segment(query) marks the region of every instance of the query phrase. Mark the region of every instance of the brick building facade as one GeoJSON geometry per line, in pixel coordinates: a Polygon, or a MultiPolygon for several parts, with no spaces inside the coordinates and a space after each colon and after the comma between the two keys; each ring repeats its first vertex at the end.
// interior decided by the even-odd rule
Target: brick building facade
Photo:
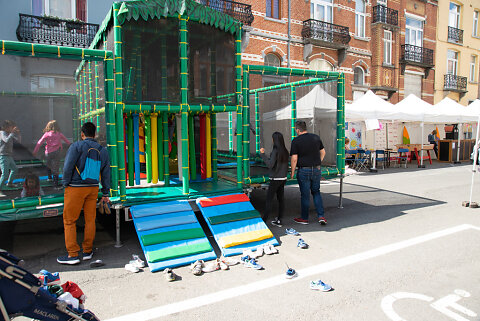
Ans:
{"type": "Polygon", "coordinates": [[[430,71],[433,66],[433,53],[435,46],[437,0],[310,0],[291,0],[290,21],[290,36],[289,38],[288,0],[271,0],[259,1],[245,0],[252,8],[255,19],[251,26],[245,28],[246,32],[243,43],[242,63],[278,65],[284,67],[339,71],[345,73],[346,85],[346,101],[350,102],[360,97],[369,89],[393,103],[400,101],[406,94],[413,93],[433,104],[433,89],[434,73],[430,71]],[[406,27],[410,36],[406,40],[406,27]]]}

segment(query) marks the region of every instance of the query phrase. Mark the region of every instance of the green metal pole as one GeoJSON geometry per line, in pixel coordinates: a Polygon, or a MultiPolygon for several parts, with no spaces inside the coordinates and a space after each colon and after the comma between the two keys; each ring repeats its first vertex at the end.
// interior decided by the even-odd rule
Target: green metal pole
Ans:
{"type": "Polygon", "coordinates": [[[197,176],[196,171],[196,156],[195,149],[194,128],[194,117],[193,115],[189,115],[188,124],[189,142],[190,168],[191,180],[195,180],[197,176]]]}
{"type": "Polygon", "coordinates": [[[116,111],[115,116],[116,116],[117,142],[118,165],[119,174],[120,196],[121,201],[126,201],[126,184],[125,161],[124,150],[125,148],[123,139],[124,135],[123,124],[123,93],[124,89],[123,84],[123,72],[122,41],[122,35],[121,26],[119,25],[117,16],[121,3],[114,3],[113,8],[114,12],[113,16],[114,40],[115,85],[116,111]]]}
{"type": "Polygon", "coordinates": [[[212,166],[212,177],[214,181],[218,181],[217,163],[218,159],[217,144],[216,115],[217,114],[213,113],[211,115],[211,128],[212,148],[212,158],[211,162],[212,166]]]}
{"type": "Polygon", "coordinates": [[[80,89],[80,82],[78,81],[78,77],[77,75],[76,82],[76,97],[72,111],[73,129],[73,141],[77,141],[79,137],[78,129],[79,130],[78,126],[79,110],[79,97],[81,100],[80,89]]]}
{"type": "Polygon", "coordinates": [[[342,176],[345,172],[345,77],[343,73],[341,73],[338,80],[337,87],[337,168],[342,176]]]}
{"type": "MultiPolygon", "coordinates": [[[[163,124],[163,118],[162,113],[159,113],[157,117],[157,142],[158,164],[158,180],[163,182],[164,178],[164,145],[163,136],[164,138],[163,129],[164,131],[163,124]]],[[[168,152],[168,148],[167,151],[168,152]]],[[[168,157],[168,153],[167,154],[168,157]]]]}
{"type": "Polygon", "coordinates": [[[105,57],[105,50],[87,49],[71,47],[66,47],[50,45],[31,43],[4,40],[0,40],[0,47],[2,51],[2,54],[12,54],[14,55],[20,52],[25,52],[32,56],[37,57],[37,54],[41,53],[50,54],[50,58],[59,58],[57,57],[68,59],[68,58],[81,59],[87,59],[92,60],[92,58],[101,58],[103,61],[105,57]],[[71,56],[73,57],[66,57],[71,56]]]}
{"type": "Polygon", "coordinates": [[[293,140],[296,136],[295,128],[296,116],[296,87],[294,86],[291,87],[291,139],[293,140]]]}
{"type": "Polygon", "coordinates": [[[259,154],[260,152],[260,126],[259,107],[259,94],[260,93],[256,92],[254,94],[254,101],[255,105],[254,109],[255,113],[255,127],[256,133],[255,138],[256,154],[259,154]]]}
{"type": "Polygon", "coordinates": [[[237,111],[237,124],[236,128],[237,138],[237,186],[241,188],[243,186],[242,165],[242,129],[243,122],[242,121],[242,102],[241,98],[242,86],[242,77],[241,54],[241,40],[242,30],[240,26],[236,33],[235,45],[236,57],[236,77],[237,111]]]}
{"type": "Polygon", "coordinates": [[[249,101],[249,90],[248,92],[249,85],[249,80],[248,82],[249,77],[248,74],[245,70],[243,73],[243,83],[242,87],[243,103],[243,163],[244,179],[251,176],[249,175],[250,169],[249,163],[250,159],[250,153],[249,149],[250,141],[250,124],[249,101]]]}
{"type": "Polygon", "coordinates": [[[147,183],[151,183],[152,179],[152,164],[151,143],[151,120],[149,115],[144,115],[145,123],[145,153],[146,169],[147,183]]]}
{"type": "Polygon", "coordinates": [[[163,148],[164,154],[163,152],[164,168],[164,178],[165,186],[169,186],[170,185],[169,162],[169,141],[168,120],[168,113],[164,112],[162,114],[161,112],[163,125],[162,127],[163,129],[163,148]]]}
{"type": "Polygon", "coordinates": [[[232,112],[228,112],[228,130],[229,148],[229,152],[232,153],[233,153],[233,127],[232,129],[233,117],[232,112]]]}
{"type": "MultiPolygon", "coordinates": [[[[89,107],[88,105],[89,112],[93,111],[93,95],[92,76],[92,70],[91,66],[92,62],[90,60],[88,63],[88,78],[89,96],[89,107]]],[[[90,117],[90,122],[92,122],[92,117],[90,117]]],[[[98,129],[97,132],[98,134],[98,129]]]]}
{"type": "Polygon", "coordinates": [[[127,117],[127,132],[128,156],[127,168],[128,172],[128,185],[130,186],[134,186],[134,154],[133,133],[133,119],[130,114],[127,117]]]}
{"type": "Polygon", "coordinates": [[[80,117],[83,113],[83,78],[82,71],[81,71],[78,76],[79,88],[79,115],[80,117]]]}
{"type": "MultiPolygon", "coordinates": [[[[99,99],[100,101],[99,92],[99,80],[98,67],[98,63],[96,62],[94,62],[95,74],[95,110],[99,110],[99,99]]],[[[99,115],[101,114],[97,114],[96,119],[97,132],[100,132],[101,130],[100,117],[99,115]]]]}
{"type": "Polygon", "coordinates": [[[340,74],[339,72],[322,71],[318,71],[305,69],[300,69],[281,67],[277,67],[261,65],[245,65],[242,67],[252,74],[282,75],[299,76],[308,77],[327,78],[331,80],[337,80],[340,74]]]}
{"type": "Polygon", "coordinates": [[[115,124],[115,100],[114,96],[115,94],[113,62],[113,55],[111,54],[105,59],[104,68],[105,90],[105,112],[107,132],[107,146],[109,153],[111,164],[111,196],[119,196],[119,184],[118,180],[119,178],[118,163],[117,142],[117,138],[115,124]]]}
{"type": "Polygon", "coordinates": [[[83,73],[83,92],[84,96],[83,99],[84,104],[83,111],[85,113],[89,112],[88,108],[87,95],[87,90],[88,90],[86,78],[87,78],[86,72],[87,74],[87,65],[85,65],[83,73]]]}
{"type": "Polygon", "coordinates": [[[182,171],[183,195],[189,195],[189,172],[188,141],[188,75],[188,41],[187,18],[184,16],[179,16],[179,38],[180,42],[179,46],[180,58],[180,82],[181,88],[180,92],[181,110],[181,133],[177,133],[181,135],[182,149],[182,171]]]}

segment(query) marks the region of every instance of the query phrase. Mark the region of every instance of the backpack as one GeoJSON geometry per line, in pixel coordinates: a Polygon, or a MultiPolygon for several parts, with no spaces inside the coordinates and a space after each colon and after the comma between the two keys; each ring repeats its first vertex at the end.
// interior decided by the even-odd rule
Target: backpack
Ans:
{"type": "Polygon", "coordinates": [[[81,174],[77,166],[76,168],[79,175],[81,176],[82,180],[93,180],[97,183],[100,179],[100,174],[101,164],[100,151],[95,148],[89,148],[87,152],[84,169],[81,174]]]}

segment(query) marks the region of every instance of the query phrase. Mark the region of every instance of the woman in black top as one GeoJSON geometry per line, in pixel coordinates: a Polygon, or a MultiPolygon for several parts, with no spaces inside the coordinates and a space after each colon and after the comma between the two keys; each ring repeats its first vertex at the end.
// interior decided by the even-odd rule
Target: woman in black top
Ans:
{"type": "Polygon", "coordinates": [[[272,134],[273,144],[273,148],[269,158],[265,154],[264,148],[260,148],[260,155],[269,169],[269,177],[270,179],[268,191],[267,190],[266,206],[264,214],[262,218],[265,222],[267,220],[270,214],[274,195],[276,194],[279,205],[279,211],[278,215],[271,223],[274,225],[281,227],[281,220],[284,210],[284,188],[287,178],[289,153],[285,146],[283,135],[279,132],[275,132],[272,134]]]}

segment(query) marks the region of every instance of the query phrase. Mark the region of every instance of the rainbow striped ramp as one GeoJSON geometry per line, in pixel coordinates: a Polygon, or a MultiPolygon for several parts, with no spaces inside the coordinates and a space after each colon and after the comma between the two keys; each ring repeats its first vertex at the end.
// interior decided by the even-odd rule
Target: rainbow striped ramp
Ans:
{"type": "Polygon", "coordinates": [[[169,202],[163,202],[132,206],[130,209],[139,240],[151,272],[162,270],[168,267],[173,267],[185,265],[200,260],[208,260],[215,259],[216,255],[207,238],[195,215],[187,201],[171,201],[169,202]]]}
{"type": "Polygon", "coordinates": [[[230,256],[240,254],[246,249],[250,249],[254,250],[258,247],[265,244],[270,243],[277,246],[278,242],[261,218],[259,212],[255,210],[247,195],[243,194],[231,194],[208,198],[198,198],[196,202],[224,256],[230,256]]]}

